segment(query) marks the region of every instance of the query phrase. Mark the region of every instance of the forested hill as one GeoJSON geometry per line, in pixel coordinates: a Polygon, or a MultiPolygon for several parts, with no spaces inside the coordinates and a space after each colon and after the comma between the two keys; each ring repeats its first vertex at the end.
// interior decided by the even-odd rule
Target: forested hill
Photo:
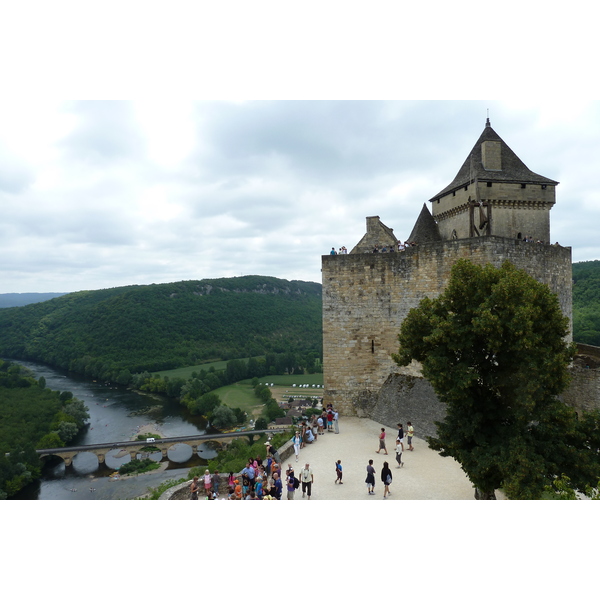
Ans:
{"type": "Polygon", "coordinates": [[[322,314],[321,283],[290,281],[264,276],[239,277],[125,287],[72,293],[41,303],[20,307],[0,309],[0,356],[40,361],[87,375],[115,381],[120,372],[152,371],[198,364],[203,361],[257,356],[272,352],[314,353],[322,356],[322,314]]]}
{"type": "Polygon", "coordinates": [[[573,263],[573,333],[574,341],[600,347],[600,260],[573,263]]]}

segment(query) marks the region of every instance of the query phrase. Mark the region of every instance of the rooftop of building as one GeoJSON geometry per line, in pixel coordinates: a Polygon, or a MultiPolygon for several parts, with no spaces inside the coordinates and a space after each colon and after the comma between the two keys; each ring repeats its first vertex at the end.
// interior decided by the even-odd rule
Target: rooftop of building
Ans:
{"type": "Polygon", "coordinates": [[[550,185],[557,185],[559,182],[535,173],[529,169],[515,153],[493,129],[488,118],[486,122],[485,128],[453,180],[449,185],[444,188],[429,201],[432,202],[476,180],[488,182],[503,182],[534,183],[550,185]],[[482,144],[487,141],[496,141],[500,143],[502,166],[501,170],[486,170],[483,165],[482,156],[482,144]]]}

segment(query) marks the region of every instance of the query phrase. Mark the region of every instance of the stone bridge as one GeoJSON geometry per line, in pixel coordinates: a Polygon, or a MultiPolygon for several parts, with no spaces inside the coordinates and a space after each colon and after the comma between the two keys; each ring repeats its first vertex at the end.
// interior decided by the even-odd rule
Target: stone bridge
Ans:
{"type": "Polygon", "coordinates": [[[63,459],[67,467],[71,465],[74,457],[79,453],[90,452],[96,455],[100,464],[104,463],[106,453],[115,449],[128,450],[132,460],[135,459],[142,449],[149,447],[155,447],[161,450],[163,458],[167,458],[168,449],[177,444],[183,443],[191,446],[193,455],[198,453],[198,446],[207,441],[218,441],[224,449],[234,438],[247,437],[253,442],[260,438],[261,434],[268,434],[281,433],[284,429],[270,429],[268,430],[255,430],[238,432],[163,438],[157,438],[152,443],[145,440],[137,440],[121,442],[110,442],[97,444],[47,449],[40,449],[36,451],[40,457],[58,456],[63,459]]]}

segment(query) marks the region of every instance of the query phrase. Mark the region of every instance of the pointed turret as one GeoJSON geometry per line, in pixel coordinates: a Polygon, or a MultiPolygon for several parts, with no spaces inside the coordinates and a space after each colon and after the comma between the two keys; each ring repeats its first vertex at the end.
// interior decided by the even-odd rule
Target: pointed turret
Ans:
{"type": "Polygon", "coordinates": [[[425,202],[420,214],[408,239],[409,242],[414,242],[418,244],[429,242],[441,241],[441,237],[439,233],[437,225],[425,202]]]}

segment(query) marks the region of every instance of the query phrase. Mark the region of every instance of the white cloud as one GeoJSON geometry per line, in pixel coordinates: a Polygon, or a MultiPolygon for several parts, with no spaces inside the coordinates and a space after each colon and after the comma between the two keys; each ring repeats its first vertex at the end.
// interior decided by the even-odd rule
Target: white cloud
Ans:
{"type": "Polygon", "coordinates": [[[594,170],[600,139],[599,102],[576,102],[567,116],[565,104],[470,101],[382,102],[199,102],[162,100],[153,101],[52,103],[39,100],[11,105],[12,119],[0,110],[0,116],[0,189],[3,218],[0,222],[0,293],[104,288],[123,285],[251,274],[320,281],[320,257],[332,247],[353,247],[365,232],[365,216],[377,215],[402,238],[408,236],[424,203],[452,180],[484,128],[488,107],[493,127],[531,170],[561,182],[551,216],[553,238],[573,248],[573,260],[599,259],[600,251],[593,222],[599,206],[594,170]]]}

